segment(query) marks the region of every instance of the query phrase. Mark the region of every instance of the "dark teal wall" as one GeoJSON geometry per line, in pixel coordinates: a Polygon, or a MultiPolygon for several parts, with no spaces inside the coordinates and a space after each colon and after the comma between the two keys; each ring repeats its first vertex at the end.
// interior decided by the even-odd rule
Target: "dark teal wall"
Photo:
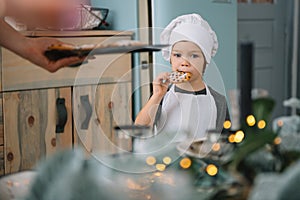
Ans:
{"type": "Polygon", "coordinates": [[[137,0],[91,0],[91,2],[92,6],[108,8],[109,10],[109,14],[107,19],[108,23],[110,23],[111,24],[110,29],[117,30],[123,30],[136,29],[138,26],[138,5],[137,0]]]}

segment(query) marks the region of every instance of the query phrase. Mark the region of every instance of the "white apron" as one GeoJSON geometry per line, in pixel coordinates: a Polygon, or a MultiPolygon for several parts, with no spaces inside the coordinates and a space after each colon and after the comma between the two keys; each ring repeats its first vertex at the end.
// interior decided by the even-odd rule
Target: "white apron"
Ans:
{"type": "Polygon", "coordinates": [[[217,111],[215,101],[213,97],[210,92],[209,88],[205,84],[206,90],[206,95],[204,94],[197,95],[178,92],[175,92],[175,87],[173,84],[170,89],[166,94],[164,98],[162,106],[161,115],[156,124],[156,128],[157,134],[162,133],[168,134],[173,134],[173,142],[178,142],[187,139],[187,137],[191,139],[196,140],[206,137],[207,130],[215,129],[216,125],[217,111]]]}

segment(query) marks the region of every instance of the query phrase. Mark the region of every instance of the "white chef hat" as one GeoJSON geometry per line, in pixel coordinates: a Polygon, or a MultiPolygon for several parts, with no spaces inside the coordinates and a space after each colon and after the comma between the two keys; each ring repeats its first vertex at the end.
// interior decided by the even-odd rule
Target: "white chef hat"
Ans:
{"type": "Polygon", "coordinates": [[[171,21],[163,31],[160,36],[160,40],[162,44],[170,44],[170,47],[166,48],[162,50],[162,54],[165,60],[170,61],[170,55],[172,46],[177,42],[185,40],[185,41],[189,41],[193,42],[199,46],[203,53],[207,63],[210,63],[211,58],[215,55],[218,48],[218,42],[217,37],[215,33],[210,26],[207,21],[203,19],[200,15],[196,14],[189,14],[183,15],[178,17],[171,21]]]}

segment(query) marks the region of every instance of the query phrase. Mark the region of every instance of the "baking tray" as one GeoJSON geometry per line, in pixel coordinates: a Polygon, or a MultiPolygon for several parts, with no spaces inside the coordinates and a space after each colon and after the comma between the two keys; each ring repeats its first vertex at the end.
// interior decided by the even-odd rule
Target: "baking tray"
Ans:
{"type": "Polygon", "coordinates": [[[170,45],[162,44],[158,44],[154,45],[138,45],[126,46],[104,47],[93,47],[89,48],[71,47],[62,48],[62,46],[53,46],[49,47],[49,49],[45,51],[45,55],[49,60],[54,61],[64,58],[69,57],[76,56],[81,57],[97,55],[108,54],[126,53],[143,52],[148,52],[159,51],[163,48],[167,47],[170,45]]]}

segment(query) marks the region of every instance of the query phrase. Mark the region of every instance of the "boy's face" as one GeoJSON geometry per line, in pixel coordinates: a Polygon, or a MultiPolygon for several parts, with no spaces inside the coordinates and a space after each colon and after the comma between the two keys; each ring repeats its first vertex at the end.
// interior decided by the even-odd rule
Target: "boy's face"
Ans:
{"type": "Polygon", "coordinates": [[[202,81],[202,77],[206,64],[205,58],[201,50],[197,45],[192,42],[188,41],[182,41],[175,43],[172,49],[170,60],[172,67],[172,71],[180,71],[187,72],[191,73],[191,77],[190,81],[200,78],[202,81]]]}

